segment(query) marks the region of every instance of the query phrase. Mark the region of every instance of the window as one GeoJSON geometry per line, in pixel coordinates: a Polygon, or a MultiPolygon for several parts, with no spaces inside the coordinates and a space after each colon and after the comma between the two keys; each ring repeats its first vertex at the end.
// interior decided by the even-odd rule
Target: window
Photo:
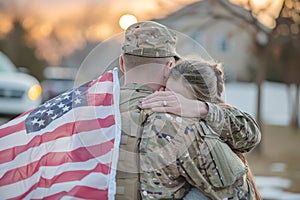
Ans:
{"type": "Polygon", "coordinates": [[[227,34],[223,34],[218,36],[217,37],[216,43],[217,49],[218,51],[223,53],[227,53],[231,51],[232,51],[233,47],[232,40],[225,35],[227,34]]]}

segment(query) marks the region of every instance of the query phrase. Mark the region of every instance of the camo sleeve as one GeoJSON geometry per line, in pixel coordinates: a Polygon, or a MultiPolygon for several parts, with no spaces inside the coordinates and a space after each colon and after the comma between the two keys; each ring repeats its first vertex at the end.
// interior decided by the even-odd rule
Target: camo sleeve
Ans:
{"type": "Polygon", "coordinates": [[[215,194],[208,181],[210,175],[214,174],[218,174],[213,160],[207,146],[198,132],[200,130],[196,126],[198,120],[191,120],[182,118],[178,116],[162,113],[156,113],[148,118],[148,119],[144,126],[140,146],[140,159],[141,173],[140,177],[141,185],[141,194],[144,199],[182,199],[185,194],[189,191],[191,185],[210,195],[215,194]]]}
{"type": "Polygon", "coordinates": [[[242,152],[248,152],[252,150],[260,142],[261,138],[261,132],[259,126],[251,115],[236,108],[227,106],[222,107],[211,103],[207,103],[209,108],[209,111],[207,115],[204,120],[206,121],[208,125],[212,127],[212,129],[220,135],[220,138],[224,140],[233,149],[242,152]]]}
{"type": "Polygon", "coordinates": [[[225,122],[223,109],[219,106],[215,104],[207,102],[206,103],[208,106],[208,112],[204,119],[209,126],[218,133],[220,133],[220,132],[224,126],[225,122]]]}
{"type": "Polygon", "coordinates": [[[177,146],[179,137],[177,135],[180,130],[180,123],[173,123],[173,122],[182,120],[181,117],[163,113],[156,113],[148,117],[144,127],[140,144],[140,157],[141,175],[140,173],[141,191],[142,199],[174,199],[175,195],[177,200],[182,198],[189,189],[189,186],[183,178],[181,177],[177,168],[177,156],[178,148],[177,146]],[[175,121],[168,120],[172,118],[175,121]]]}

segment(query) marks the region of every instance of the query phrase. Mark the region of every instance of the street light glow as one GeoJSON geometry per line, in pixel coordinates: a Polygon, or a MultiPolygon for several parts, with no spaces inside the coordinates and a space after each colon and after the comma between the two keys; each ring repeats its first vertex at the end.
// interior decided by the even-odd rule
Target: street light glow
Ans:
{"type": "Polygon", "coordinates": [[[122,16],[119,21],[119,24],[122,29],[125,30],[131,25],[137,22],[137,18],[134,15],[130,14],[126,14],[122,15],[122,16]]]}

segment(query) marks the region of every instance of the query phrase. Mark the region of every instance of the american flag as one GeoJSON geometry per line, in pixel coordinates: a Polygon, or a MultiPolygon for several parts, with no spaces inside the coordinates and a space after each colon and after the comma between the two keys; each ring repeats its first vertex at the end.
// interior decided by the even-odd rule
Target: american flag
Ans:
{"type": "Polygon", "coordinates": [[[115,179],[121,133],[121,125],[119,109],[119,82],[117,68],[112,71],[107,72],[97,79],[66,92],[50,100],[37,108],[23,114],[0,127],[0,199],[113,199],[116,191],[116,183],[115,179]]]}

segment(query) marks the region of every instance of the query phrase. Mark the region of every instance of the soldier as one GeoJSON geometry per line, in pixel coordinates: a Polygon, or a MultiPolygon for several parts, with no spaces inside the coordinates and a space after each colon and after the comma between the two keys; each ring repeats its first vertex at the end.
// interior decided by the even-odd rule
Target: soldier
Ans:
{"type": "MultiPolygon", "coordinates": [[[[125,40],[122,47],[122,54],[119,59],[120,68],[124,73],[124,84],[121,88],[121,92],[120,107],[122,123],[122,135],[120,149],[120,154],[117,172],[117,190],[116,199],[128,200],[137,199],[141,199],[140,190],[139,172],[140,168],[139,153],[139,146],[141,138],[143,125],[152,111],[142,109],[141,102],[143,98],[165,86],[166,79],[178,56],[175,50],[176,42],[176,35],[166,27],[158,23],[150,21],[136,23],[130,26],[125,33],[125,40]]],[[[203,116],[207,115],[207,120],[214,124],[218,124],[220,113],[223,112],[220,106],[212,104],[207,105],[206,102],[198,101],[197,105],[199,109],[199,114],[203,116]]],[[[239,121],[236,123],[227,125],[234,126],[233,130],[254,125],[256,128],[256,124],[250,123],[244,115],[237,115],[228,111],[228,115],[225,116],[225,119],[231,121],[239,121]]],[[[227,137],[229,140],[234,138],[227,137]]]]}
{"type": "MultiPolygon", "coordinates": [[[[190,99],[207,102],[210,106],[217,104],[224,108],[225,113],[237,116],[238,121],[229,121],[234,118],[227,117],[228,121],[219,113],[219,122],[225,126],[217,132],[210,128],[208,124],[212,122],[209,114],[201,120],[197,118],[183,118],[175,115],[159,113],[154,113],[149,116],[145,125],[140,146],[141,174],[141,190],[143,199],[182,199],[186,193],[190,190],[190,185],[194,186],[207,196],[213,199],[259,199],[259,193],[255,194],[256,189],[253,180],[246,177],[247,167],[238,156],[244,158],[241,152],[247,152],[254,148],[256,144],[260,141],[260,133],[254,120],[248,115],[241,112],[229,105],[224,103],[221,97],[224,85],[223,72],[218,64],[197,60],[184,60],[178,62],[175,67],[171,70],[170,76],[166,84],[166,90],[170,90],[190,99]],[[255,125],[253,126],[245,126],[242,130],[240,126],[232,125],[237,124],[244,120],[244,125],[255,125]],[[232,150],[240,152],[236,155],[232,150]]],[[[198,193],[197,200],[202,195],[198,193]]],[[[189,199],[190,194],[184,198],[189,199]]],[[[203,197],[200,199],[209,199],[203,197]]]]}
{"type": "Polygon", "coordinates": [[[118,163],[116,199],[125,200],[141,199],[140,193],[139,174],[139,144],[141,136],[142,125],[150,111],[144,111],[141,107],[141,100],[161,87],[165,85],[165,77],[170,68],[174,65],[176,54],[175,50],[176,38],[175,34],[162,25],[154,22],[142,22],[131,25],[126,31],[125,36],[125,40],[122,47],[123,54],[120,56],[119,61],[121,71],[124,72],[124,84],[121,88],[120,106],[122,125],[122,132],[120,148],[120,154],[118,163]]]}

